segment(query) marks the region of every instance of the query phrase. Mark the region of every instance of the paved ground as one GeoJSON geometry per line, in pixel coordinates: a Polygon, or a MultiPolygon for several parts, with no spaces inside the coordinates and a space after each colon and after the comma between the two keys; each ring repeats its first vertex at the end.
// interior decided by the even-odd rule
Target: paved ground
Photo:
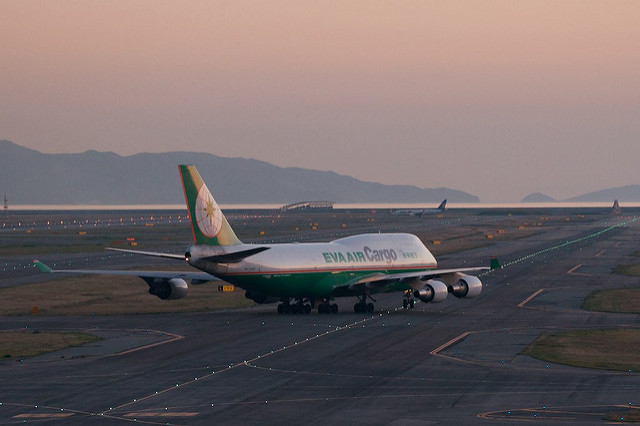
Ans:
{"type": "Polygon", "coordinates": [[[457,265],[461,256],[470,264],[486,263],[487,254],[498,255],[505,267],[482,276],[486,288],[480,298],[469,300],[448,299],[440,305],[418,304],[415,311],[398,310],[402,297],[397,294],[379,296],[374,315],[352,314],[353,300],[339,300],[339,315],[276,315],[274,305],[231,312],[103,317],[2,317],[0,328],[65,329],[93,330],[106,338],[103,342],[31,359],[0,362],[0,424],[31,422],[116,424],[132,420],[153,424],[262,424],[285,423],[326,424],[494,424],[527,421],[545,424],[600,424],[605,413],[625,414],[625,409],[640,405],[640,373],[589,370],[546,363],[519,354],[539,333],[597,327],[640,326],[640,316],[582,312],[581,300],[593,289],[638,285],[638,279],[609,274],[618,263],[633,263],[627,256],[638,249],[639,223],[609,228],[625,219],[604,218],[599,221],[555,228],[529,238],[502,242],[492,247],[439,258],[441,267],[457,265]]]}

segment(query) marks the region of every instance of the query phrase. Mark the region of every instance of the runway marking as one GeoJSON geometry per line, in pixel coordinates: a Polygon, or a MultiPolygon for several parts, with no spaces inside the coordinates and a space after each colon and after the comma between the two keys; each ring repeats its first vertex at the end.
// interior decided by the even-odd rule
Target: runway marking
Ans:
{"type": "Polygon", "coordinates": [[[579,264],[577,265],[568,271],[567,270],[567,274],[569,274],[579,276],[593,276],[592,274],[580,273],[574,271],[578,270],[580,267],[584,266],[583,264],[579,264]]]}
{"type": "MultiPolygon", "coordinates": [[[[38,330],[45,331],[59,332],[70,331],[74,332],[78,331],[85,332],[89,334],[94,334],[98,331],[108,332],[111,331],[121,331],[137,333],[147,333],[151,332],[163,335],[170,336],[171,338],[163,341],[152,343],[134,348],[115,353],[104,355],[98,355],[98,357],[111,357],[120,356],[142,350],[176,341],[184,338],[184,336],[169,332],[160,330],[148,329],[143,330],[133,329],[105,328],[96,329],[90,328],[48,328],[50,329],[41,328],[38,330]]],[[[13,329],[8,329],[3,331],[20,331],[25,330],[22,328],[17,328],[13,329]]]]}
{"type": "Polygon", "coordinates": [[[40,419],[68,418],[76,414],[74,413],[42,413],[34,414],[25,413],[23,414],[19,414],[12,417],[12,418],[21,419],[25,418],[40,419]]]}
{"type": "Polygon", "coordinates": [[[637,409],[632,405],[623,405],[618,404],[614,405],[594,405],[567,407],[549,407],[527,408],[485,412],[477,414],[477,418],[490,419],[507,419],[519,421],[546,421],[551,420],[567,422],[573,422],[577,421],[579,417],[596,417],[600,419],[606,415],[606,411],[616,408],[625,409],[637,409]],[[580,409],[596,409],[601,410],[604,412],[590,411],[577,411],[580,409]],[[540,417],[536,416],[540,413],[540,417]]]}
{"type": "MultiPolygon", "coordinates": [[[[339,396],[330,396],[324,397],[320,396],[282,399],[242,401],[220,402],[202,405],[202,407],[219,406],[217,407],[228,406],[259,405],[271,404],[320,402],[337,401],[362,400],[387,399],[423,398],[443,396],[454,396],[460,393],[453,391],[432,391],[430,392],[406,393],[397,393],[382,395],[361,395],[339,396]]],[[[535,390],[517,391],[509,390],[493,391],[467,392],[467,395],[481,396],[486,395],[490,395],[494,396],[500,394],[539,395],[559,394],[572,391],[565,389],[560,390],[535,390]]],[[[489,415],[497,413],[506,413],[508,410],[479,413],[476,417],[487,418],[491,417],[481,417],[484,415],[489,415]]],[[[597,393],[600,391],[591,387],[582,393],[597,393]]],[[[514,411],[534,410],[536,409],[519,409],[514,411]]]]}
{"type": "Polygon", "coordinates": [[[459,341],[467,337],[472,332],[466,332],[450,340],[437,348],[430,352],[431,355],[438,355],[439,352],[450,346],[452,346],[459,341]]]}
{"type": "MultiPolygon", "coordinates": [[[[153,343],[112,354],[106,355],[107,357],[120,356],[143,350],[173,342],[180,340],[184,338],[184,336],[164,331],[156,330],[146,330],[158,333],[162,335],[167,335],[173,337],[170,339],[153,343]]],[[[129,331],[137,331],[135,330],[126,330],[129,331]]]]}
{"type": "Polygon", "coordinates": [[[517,305],[517,307],[521,308],[523,307],[530,301],[534,298],[541,293],[547,289],[539,289],[517,305]]]}
{"type": "Polygon", "coordinates": [[[297,341],[292,344],[286,345],[282,347],[241,362],[230,365],[220,370],[211,372],[182,383],[178,383],[174,386],[163,389],[139,398],[136,398],[131,401],[108,409],[98,414],[105,415],[115,416],[109,413],[152,398],[200,381],[243,366],[250,367],[250,363],[282,352],[298,346],[315,340],[362,324],[370,320],[378,319],[384,315],[380,312],[378,315],[362,319],[349,324],[341,325],[319,334],[305,339],[299,342],[297,341]]]}
{"type": "Polygon", "coordinates": [[[601,257],[606,251],[607,250],[602,250],[602,251],[596,254],[595,257],[601,257]]]}
{"type": "Polygon", "coordinates": [[[123,416],[127,417],[192,417],[196,416],[200,414],[199,412],[131,412],[133,413],[128,413],[123,416]]]}
{"type": "Polygon", "coordinates": [[[583,266],[583,264],[579,264],[577,265],[568,271],[567,274],[572,274],[576,270],[582,266],[583,266]]]}

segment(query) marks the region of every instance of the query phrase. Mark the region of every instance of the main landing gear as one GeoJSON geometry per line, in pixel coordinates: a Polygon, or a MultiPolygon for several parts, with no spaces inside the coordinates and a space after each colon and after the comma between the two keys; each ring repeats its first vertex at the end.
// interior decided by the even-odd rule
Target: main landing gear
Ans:
{"type": "Polygon", "coordinates": [[[370,295],[365,294],[361,296],[357,296],[359,297],[359,302],[355,304],[354,305],[354,312],[357,313],[370,313],[374,311],[374,307],[373,303],[366,303],[367,297],[374,301],[376,301],[369,296],[370,295]]]}
{"type": "Polygon", "coordinates": [[[321,314],[334,314],[338,312],[338,307],[336,303],[331,304],[329,299],[325,299],[323,302],[318,305],[318,313],[321,314]]]}
{"type": "Polygon", "coordinates": [[[312,309],[312,301],[308,299],[302,298],[296,298],[297,302],[295,303],[291,303],[292,298],[283,298],[281,303],[278,305],[277,310],[279,314],[309,314],[312,309]]]}
{"type": "Polygon", "coordinates": [[[405,292],[403,302],[403,309],[408,309],[409,307],[412,311],[414,309],[415,301],[412,296],[411,291],[410,292],[409,290],[405,292]]]}
{"type": "MultiPolygon", "coordinates": [[[[310,313],[315,302],[314,298],[283,298],[277,308],[278,314],[308,314],[310,313]]],[[[326,299],[318,305],[318,313],[323,314],[334,314],[338,312],[338,305],[334,303],[332,304],[329,299],[326,299]]]]}

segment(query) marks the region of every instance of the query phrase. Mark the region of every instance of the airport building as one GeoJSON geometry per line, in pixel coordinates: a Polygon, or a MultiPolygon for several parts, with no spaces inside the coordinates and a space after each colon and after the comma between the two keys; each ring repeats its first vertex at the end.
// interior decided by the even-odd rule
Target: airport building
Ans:
{"type": "Polygon", "coordinates": [[[280,208],[282,212],[287,211],[310,210],[333,210],[334,203],[330,201],[304,201],[286,205],[280,208]]]}

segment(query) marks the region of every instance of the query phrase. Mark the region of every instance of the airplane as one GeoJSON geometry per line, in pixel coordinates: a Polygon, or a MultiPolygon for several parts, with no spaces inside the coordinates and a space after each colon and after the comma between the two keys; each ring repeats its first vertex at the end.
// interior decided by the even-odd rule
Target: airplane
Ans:
{"type": "Polygon", "coordinates": [[[219,279],[243,289],[246,297],[259,304],[280,302],[277,307],[278,313],[310,313],[315,306],[319,313],[337,313],[339,306],[331,301],[338,297],[358,297],[353,309],[357,313],[373,312],[374,308],[372,294],[384,292],[403,292],[403,307],[413,309],[416,299],[426,303],[436,303],[444,301],[449,293],[458,298],[473,298],[480,294],[483,286],[480,278],[466,273],[493,269],[499,266],[493,258],[491,267],[472,267],[448,269],[438,269],[436,259],[415,235],[403,233],[373,233],[349,236],[328,242],[267,244],[244,244],[236,235],[194,165],[178,165],[190,220],[193,242],[187,249],[184,255],[113,248],[107,249],[143,255],[183,260],[200,271],[181,272],[109,270],[55,270],[34,259],[35,266],[43,272],[52,273],[104,274],[140,276],[148,285],[150,294],[167,300],[184,298],[188,292],[187,279],[194,285],[219,279]]]}
{"type": "Polygon", "coordinates": [[[434,209],[404,209],[396,210],[391,213],[394,215],[409,216],[413,216],[420,217],[424,215],[427,215],[443,213],[446,211],[446,207],[447,199],[444,199],[438,207],[434,209]]]}
{"type": "Polygon", "coordinates": [[[616,199],[613,204],[610,214],[615,215],[620,215],[621,213],[621,208],[620,208],[618,200],[616,199]]]}

